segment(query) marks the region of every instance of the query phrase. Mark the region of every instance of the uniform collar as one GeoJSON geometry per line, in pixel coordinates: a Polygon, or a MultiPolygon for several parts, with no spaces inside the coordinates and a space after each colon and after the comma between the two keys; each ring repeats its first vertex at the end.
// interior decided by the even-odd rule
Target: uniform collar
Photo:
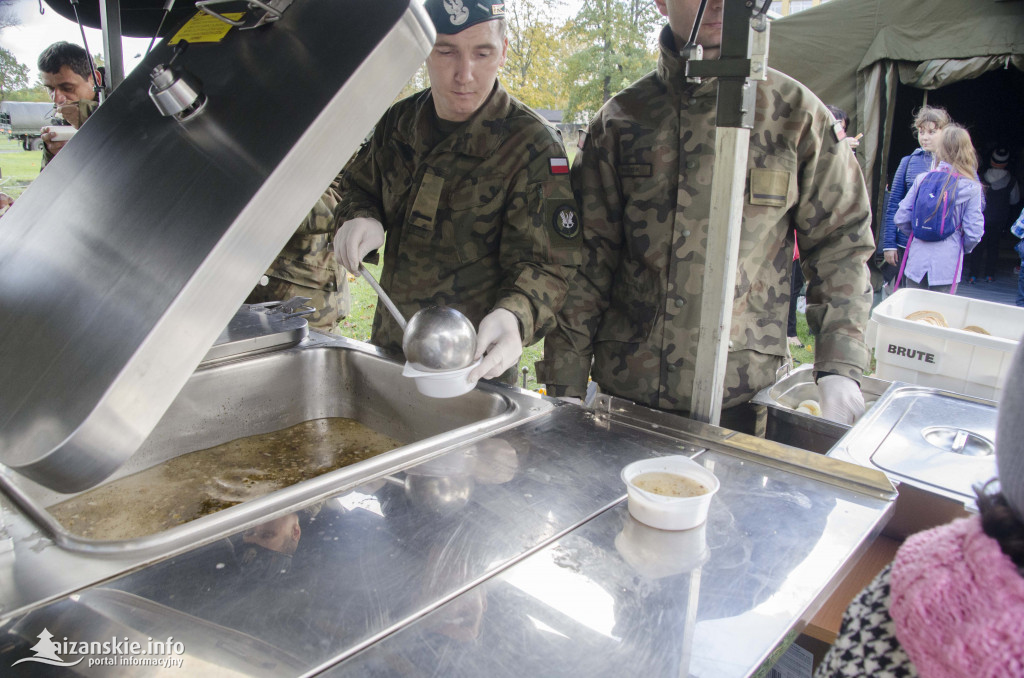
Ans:
{"type": "Polygon", "coordinates": [[[691,96],[703,96],[717,92],[716,78],[707,78],[701,84],[687,83],[685,72],[687,60],[680,55],[676,48],[673,34],[669,25],[665,25],[659,36],[659,57],[657,69],[657,76],[666,88],[673,92],[684,93],[691,96]]]}
{"type": "Polygon", "coordinates": [[[433,100],[429,89],[422,92],[416,104],[416,112],[408,128],[400,131],[398,136],[411,145],[420,153],[443,152],[452,152],[484,158],[491,157],[508,134],[508,116],[512,106],[511,98],[500,82],[496,81],[493,91],[480,109],[466,122],[434,148],[430,147],[435,116],[433,100]]]}

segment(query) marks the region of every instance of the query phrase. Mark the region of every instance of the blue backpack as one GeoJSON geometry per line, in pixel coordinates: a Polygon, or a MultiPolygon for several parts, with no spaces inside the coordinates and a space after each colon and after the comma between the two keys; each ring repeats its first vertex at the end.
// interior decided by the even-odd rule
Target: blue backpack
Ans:
{"type": "Polygon", "coordinates": [[[942,169],[928,171],[919,185],[912,213],[913,238],[931,242],[944,240],[957,230],[960,224],[955,222],[953,214],[956,198],[959,175],[942,169]]]}

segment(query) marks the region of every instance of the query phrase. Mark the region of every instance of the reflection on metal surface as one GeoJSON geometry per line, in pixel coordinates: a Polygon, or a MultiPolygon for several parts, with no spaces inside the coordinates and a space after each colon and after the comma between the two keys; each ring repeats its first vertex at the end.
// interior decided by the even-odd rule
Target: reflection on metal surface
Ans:
{"type": "MultiPolygon", "coordinates": [[[[432,675],[456,676],[591,675],[713,676],[727,678],[750,675],[798,619],[813,605],[830,578],[843,569],[842,551],[867,538],[877,529],[877,500],[764,466],[712,452],[704,454],[724,483],[715,499],[704,531],[666,533],[644,527],[630,517],[623,502],[585,522],[556,541],[469,591],[482,590],[487,603],[474,642],[439,637],[432,632],[434,615],[445,615],[447,605],[460,604],[460,596],[339,664],[328,676],[398,674],[402,668],[423,667],[432,675]],[[661,538],[679,539],[673,546],[683,565],[664,554],[661,538]]],[[[612,445],[624,430],[612,428],[612,445]]]]}
{"type": "Polygon", "coordinates": [[[974,432],[950,426],[933,426],[922,429],[921,435],[931,445],[943,451],[975,457],[994,455],[994,442],[974,432]]]}
{"type": "Polygon", "coordinates": [[[608,638],[614,638],[614,598],[601,584],[580,572],[580,564],[572,560],[573,554],[556,546],[543,552],[514,568],[505,578],[505,582],[535,600],[538,605],[547,606],[576,623],[608,638]]]}
{"type": "MultiPolygon", "coordinates": [[[[74,669],[61,669],[72,675],[104,677],[111,676],[158,676],[181,670],[184,675],[213,675],[231,677],[296,675],[304,663],[284,649],[242,633],[183,614],[173,609],[122,591],[111,589],[95,589],[26,616],[7,630],[8,655],[22,659],[33,656],[30,647],[39,642],[39,633],[49,633],[60,642],[72,642],[77,649],[84,643],[92,645],[88,652],[75,652],[61,656],[62,663],[75,664],[74,669]]],[[[19,671],[40,670],[38,664],[20,666],[19,671]]]]}

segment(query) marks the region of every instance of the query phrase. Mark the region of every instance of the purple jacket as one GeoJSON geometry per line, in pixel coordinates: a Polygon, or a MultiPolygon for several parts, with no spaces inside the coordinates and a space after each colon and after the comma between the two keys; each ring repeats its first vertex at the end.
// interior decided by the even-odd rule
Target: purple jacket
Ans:
{"type": "MultiPolygon", "coordinates": [[[[920,282],[927,273],[929,286],[948,285],[959,282],[962,269],[962,254],[971,252],[980,241],[984,232],[982,186],[978,181],[961,177],[957,181],[956,201],[953,207],[953,217],[960,226],[958,230],[944,240],[931,242],[916,239],[908,246],[904,275],[915,282],[920,282]]],[[[926,173],[921,173],[915,179],[909,191],[900,203],[894,219],[896,226],[908,236],[912,231],[912,214],[919,186],[926,173]]],[[[950,165],[944,162],[937,169],[953,172],[950,165]]]]}

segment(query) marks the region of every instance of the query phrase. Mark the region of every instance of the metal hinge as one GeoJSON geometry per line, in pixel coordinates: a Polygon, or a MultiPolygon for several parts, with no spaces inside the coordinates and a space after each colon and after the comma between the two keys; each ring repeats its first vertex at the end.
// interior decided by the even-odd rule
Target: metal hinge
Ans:
{"type": "Polygon", "coordinates": [[[292,4],[293,0],[269,0],[265,3],[261,0],[247,0],[249,6],[265,10],[264,14],[254,23],[250,25],[248,21],[242,20],[234,20],[226,17],[209,8],[210,5],[221,4],[229,2],[237,2],[237,0],[200,0],[195,3],[197,8],[209,15],[219,20],[244,30],[256,28],[263,25],[274,22],[280,19],[286,9],[292,4]]]}

